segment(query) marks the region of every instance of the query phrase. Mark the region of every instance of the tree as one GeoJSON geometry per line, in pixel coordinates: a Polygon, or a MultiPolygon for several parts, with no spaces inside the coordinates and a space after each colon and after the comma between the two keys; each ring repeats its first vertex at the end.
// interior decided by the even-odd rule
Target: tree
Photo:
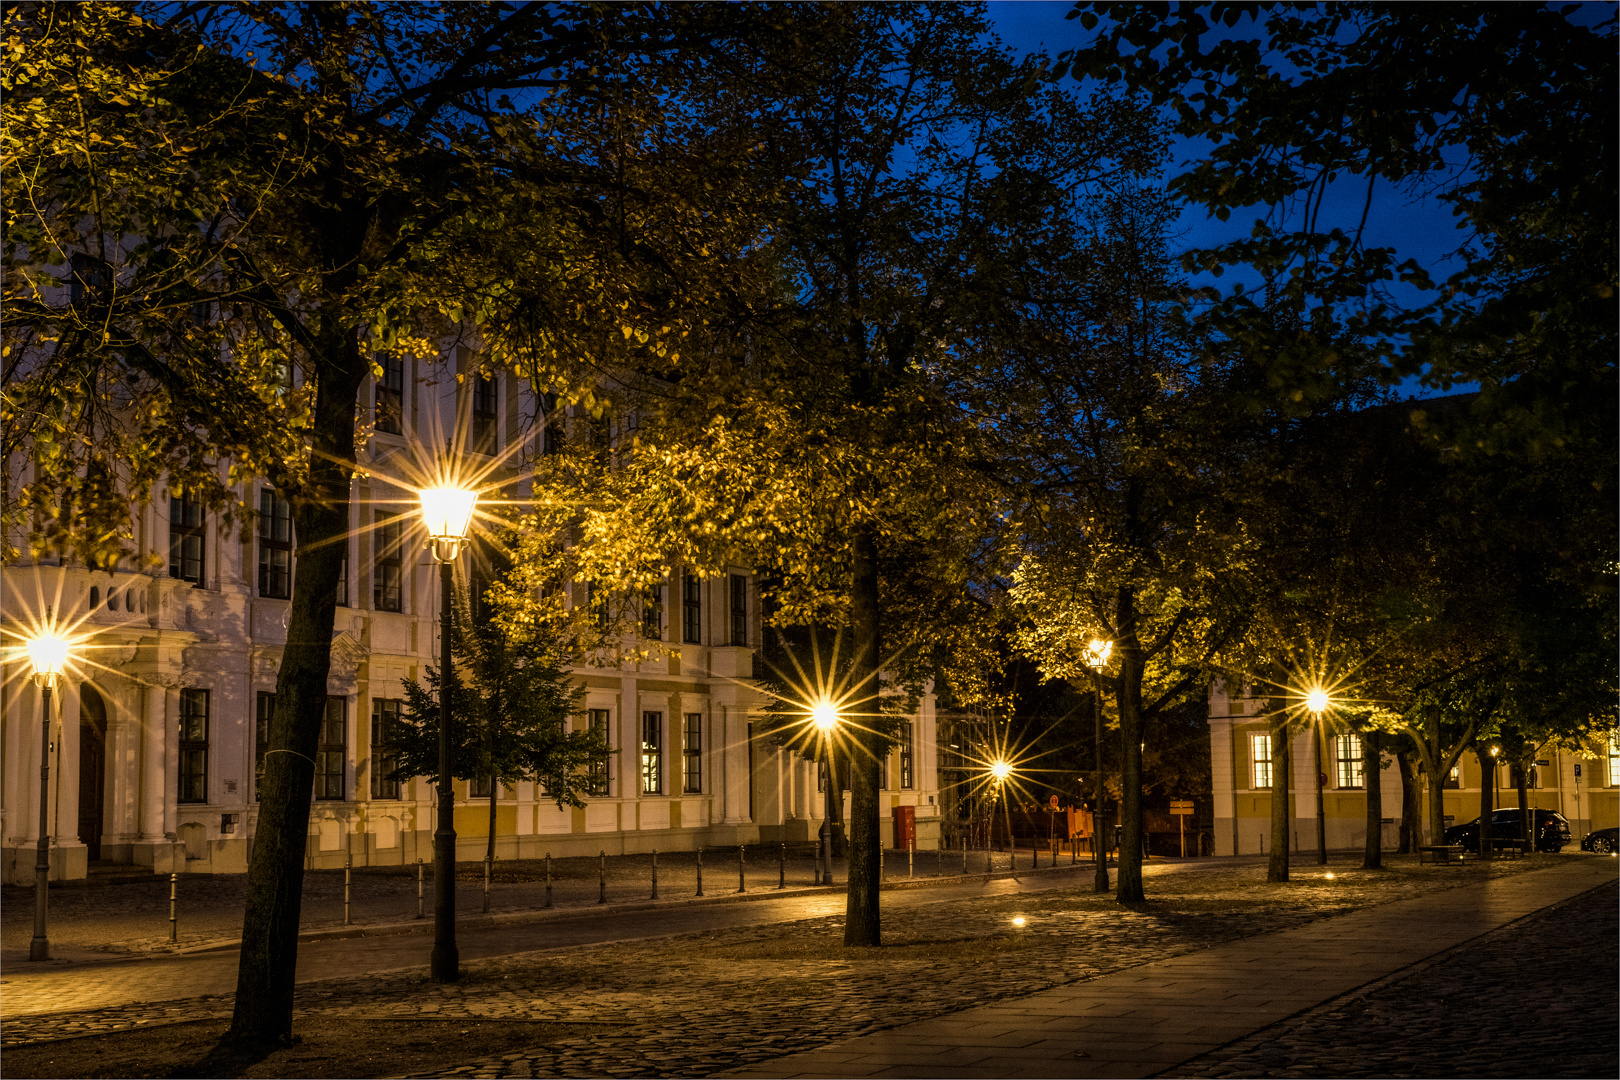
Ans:
{"type": "MultiPolygon", "coordinates": [[[[565,668],[571,650],[543,625],[475,620],[467,604],[460,604],[452,649],[456,663],[449,686],[453,716],[451,776],[465,780],[486,780],[490,783],[488,857],[493,860],[498,786],[536,780],[558,805],[582,806],[589,782],[588,767],[608,752],[598,732],[568,730],[569,717],[579,714],[586,693],[565,668]]],[[[445,689],[442,667],[428,666],[425,686],[413,679],[405,681],[407,710],[391,743],[399,748],[390,779],[401,780],[438,774],[439,700],[445,689]]]]}
{"type": "Polygon", "coordinates": [[[842,626],[851,654],[846,709],[853,773],[846,945],[880,945],[877,771],[901,696],[882,686],[880,671],[913,685],[946,655],[982,639],[990,598],[973,590],[995,568],[1002,494],[987,481],[983,430],[1000,408],[979,396],[969,375],[988,358],[989,327],[1016,281],[1021,247],[1037,241],[1052,193],[1096,180],[1138,153],[1129,109],[1112,100],[1087,103],[1038,83],[1038,61],[1015,61],[992,39],[978,5],[771,7],[775,25],[738,43],[714,70],[705,112],[721,141],[743,132],[757,149],[745,178],[765,195],[746,256],[737,258],[712,311],[732,336],[703,350],[667,349],[609,372],[569,369],[558,381],[607,383],[622,420],[635,419],[602,486],[604,511],[584,514],[577,532],[586,574],[625,592],[679,564],[707,574],[741,563],[773,574],[772,619],[779,625],[842,626]]]}
{"type": "MultiPolygon", "coordinates": [[[[529,305],[574,312],[572,324],[552,328],[551,348],[594,357],[646,286],[703,248],[704,231],[690,228],[675,248],[604,213],[615,183],[608,155],[563,160],[543,153],[557,128],[600,132],[599,69],[645,72],[687,40],[659,9],[530,3],[432,6],[331,3],[250,5],[14,5],[6,9],[6,525],[101,561],[121,555],[129,508],[163,478],[230,513],[236,483],[263,476],[288,499],[299,546],[253,853],[232,1038],[261,1046],[290,1039],[299,909],[315,744],[320,724],[357,437],[357,395],[379,351],[409,349],[427,355],[469,337],[472,319],[517,260],[569,268],[527,292],[529,305]]],[[[703,177],[671,155],[671,174],[700,187],[703,177]]],[[[647,114],[612,114],[631,127],[647,114]]]]}

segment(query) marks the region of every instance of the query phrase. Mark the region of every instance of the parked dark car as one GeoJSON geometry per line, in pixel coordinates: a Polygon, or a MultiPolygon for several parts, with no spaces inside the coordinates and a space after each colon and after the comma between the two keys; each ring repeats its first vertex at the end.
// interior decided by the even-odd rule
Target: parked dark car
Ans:
{"type": "MultiPolygon", "coordinates": [[[[1546,809],[1532,810],[1537,849],[1544,852],[1556,852],[1571,841],[1571,832],[1568,820],[1561,813],[1546,809]]],[[[1517,808],[1494,810],[1491,820],[1491,835],[1493,842],[1504,840],[1518,840],[1522,838],[1521,811],[1517,808]]],[[[1478,819],[1454,826],[1445,830],[1444,839],[1447,844],[1460,844],[1472,852],[1479,852],[1478,819]]]]}
{"type": "Polygon", "coordinates": [[[1613,827],[1588,833],[1582,840],[1580,846],[1582,850],[1605,854],[1615,852],[1620,843],[1620,828],[1613,827]]]}

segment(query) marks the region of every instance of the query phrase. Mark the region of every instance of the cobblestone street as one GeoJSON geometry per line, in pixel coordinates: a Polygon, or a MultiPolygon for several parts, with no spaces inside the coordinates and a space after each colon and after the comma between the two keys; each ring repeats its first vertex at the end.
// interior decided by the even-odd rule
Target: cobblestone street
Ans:
{"type": "Polygon", "coordinates": [[[1418,971],[1402,973],[1196,1059],[1165,1075],[1190,1078],[1263,1077],[1614,1077],[1620,1069],[1620,963],[1616,963],[1620,890],[1613,883],[1528,917],[1424,963],[1418,971]]]}
{"type": "MultiPolygon", "coordinates": [[[[503,1076],[703,1076],[980,1005],[1012,999],[1350,912],[1570,864],[1559,857],[1435,867],[1394,858],[1387,872],[1361,872],[1349,858],[1326,869],[1299,867],[1287,886],[1267,886],[1262,865],[1224,860],[1150,866],[1149,903],[1132,911],[1090,891],[1089,875],[1053,875],[1041,891],[930,899],[931,889],[886,894],[885,949],[853,952],[841,946],[842,917],[834,914],[771,925],[730,927],[650,941],[502,957],[469,963],[467,978],[452,987],[430,983],[420,968],[300,985],[300,1015],[466,1017],[597,1024],[590,1033],[428,1075],[503,1076]]],[[[10,1018],[4,1027],[7,1047],[82,1031],[117,1029],[227,1013],[228,994],[185,1001],[10,1018]]]]}

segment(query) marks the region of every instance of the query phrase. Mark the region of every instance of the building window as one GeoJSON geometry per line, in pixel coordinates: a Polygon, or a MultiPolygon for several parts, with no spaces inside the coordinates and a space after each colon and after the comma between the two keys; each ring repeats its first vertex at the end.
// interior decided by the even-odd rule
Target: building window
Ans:
{"type": "Polygon", "coordinates": [[[643,713],[641,739],[641,794],[663,794],[662,712],[648,711],[643,713]]]}
{"type": "Polygon", "coordinates": [[[684,713],[683,750],[683,792],[688,793],[702,793],[702,714],[697,712],[684,713]]]}
{"type": "Polygon", "coordinates": [[[610,613],[606,593],[595,581],[586,585],[586,601],[591,620],[596,629],[600,633],[606,634],[610,628],[610,613]]]}
{"type": "Polygon", "coordinates": [[[205,689],[181,689],[180,694],[179,738],[178,742],[179,758],[178,801],[182,803],[207,803],[207,769],[210,692],[205,689]]]}
{"type": "Polygon", "coordinates": [[[402,433],[404,371],[405,362],[403,357],[390,358],[384,357],[380,362],[382,373],[376,384],[376,404],[374,417],[375,431],[397,435],[402,433]]]}
{"type": "Polygon", "coordinates": [[[314,798],[318,800],[341,800],[345,798],[345,784],[347,749],[346,740],[346,698],[329,696],[326,700],[326,706],[317,746],[314,785],[314,798]]]}
{"type": "Polygon", "coordinates": [[[404,517],[378,511],[376,515],[374,542],[376,546],[376,557],[374,573],[374,608],[379,611],[402,612],[402,569],[401,549],[404,517]]]}
{"type": "Polygon", "coordinates": [[[1461,785],[1461,765],[1453,765],[1442,783],[1442,787],[1446,789],[1458,789],[1461,785]]]}
{"type": "Polygon", "coordinates": [[[1252,786],[1256,789],[1270,788],[1273,783],[1271,733],[1250,733],[1251,757],[1253,769],[1252,786]]]}
{"type": "Polygon", "coordinates": [[[276,694],[262,691],[257,693],[256,706],[254,798],[258,799],[268,745],[268,731],[275,706],[276,694]]]}
{"type": "Polygon", "coordinates": [[[601,756],[591,763],[590,769],[588,794],[598,797],[605,797],[609,795],[610,770],[610,709],[588,709],[588,726],[591,733],[597,736],[603,749],[601,756]]]}
{"type": "Polygon", "coordinates": [[[204,523],[203,505],[183,495],[172,495],[170,503],[170,577],[198,584],[203,582],[205,554],[204,523]]]}
{"type": "Polygon", "coordinates": [[[370,790],[372,799],[400,799],[401,783],[396,779],[390,779],[390,775],[398,765],[398,747],[401,741],[401,701],[396,699],[373,699],[370,738],[370,790]]]}
{"type": "Polygon", "coordinates": [[[337,606],[342,607],[349,606],[348,568],[349,564],[348,554],[346,550],[341,559],[339,576],[335,591],[335,601],[337,606]]]}
{"type": "Polygon", "coordinates": [[[1364,782],[1362,739],[1357,735],[1341,735],[1333,738],[1334,752],[1336,763],[1336,787],[1343,789],[1363,788],[1364,782]]]}
{"type": "Polygon", "coordinates": [[[747,579],[745,575],[731,574],[729,578],[730,622],[730,644],[734,646],[748,646],[747,579]]]}
{"type": "Polygon", "coordinates": [[[262,598],[289,599],[292,567],[292,527],[289,502],[273,489],[262,489],[260,497],[260,511],[258,525],[258,592],[262,598]]]}
{"type": "Polygon", "coordinates": [[[702,580],[695,575],[688,572],[682,572],[682,639],[684,643],[701,644],[702,636],[702,580]]]}
{"type": "Polygon", "coordinates": [[[914,725],[908,722],[901,727],[899,748],[900,786],[903,790],[915,787],[914,774],[914,725]]]}
{"type": "Polygon", "coordinates": [[[642,636],[652,640],[663,640],[663,587],[658,584],[645,590],[642,601],[642,636]]]}
{"type": "Polygon", "coordinates": [[[557,405],[557,394],[547,391],[539,396],[536,420],[540,431],[538,441],[538,451],[541,456],[555,454],[561,449],[563,432],[562,415],[557,405]]]}
{"type": "Polygon", "coordinates": [[[487,775],[471,779],[469,789],[469,798],[487,799],[491,796],[494,787],[493,778],[487,775]]]}
{"type": "Polygon", "coordinates": [[[472,452],[490,455],[495,454],[498,448],[497,442],[498,390],[495,378],[475,377],[473,384],[471,417],[472,425],[472,452]]]}

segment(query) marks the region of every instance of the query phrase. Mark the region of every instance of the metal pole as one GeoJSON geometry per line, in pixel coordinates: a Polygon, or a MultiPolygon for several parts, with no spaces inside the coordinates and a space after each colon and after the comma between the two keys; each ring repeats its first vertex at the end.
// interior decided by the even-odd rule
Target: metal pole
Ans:
{"type": "Polygon", "coordinates": [[[703,890],[703,848],[699,846],[696,852],[696,896],[701,897],[704,895],[703,890]]]}
{"type": "Polygon", "coordinates": [[[1107,847],[1104,830],[1104,820],[1105,786],[1101,752],[1102,738],[1102,694],[1100,685],[1094,690],[1095,754],[1096,775],[1093,816],[1093,841],[1095,869],[1094,891],[1100,893],[1107,892],[1111,889],[1107,860],[1107,847]]]}
{"type": "Polygon", "coordinates": [[[745,845],[739,844],[738,860],[739,886],[738,892],[742,893],[746,892],[744,861],[745,855],[745,845]]]}
{"type": "MultiPolygon", "coordinates": [[[[440,561],[441,607],[440,708],[438,739],[437,826],[434,835],[435,882],[435,935],[430,960],[431,973],[434,980],[443,984],[459,980],[459,951],[455,935],[455,900],[456,838],[453,819],[454,797],[450,773],[452,708],[450,688],[453,680],[452,638],[453,634],[453,563],[446,558],[440,561]]],[[[434,557],[447,554],[435,544],[434,557]]]]}
{"type": "Polygon", "coordinates": [[[490,890],[492,870],[492,858],[486,854],[484,861],[483,896],[482,910],[484,914],[490,912],[490,890]]]}
{"type": "Polygon", "coordinates": [[[424,904],[424,865],[423,860],[419,857],[418,862],[417,897],[418,901],[418,910],[416,918],[421,919],[425,917],[424,904]]]}
{"type": "Polygon", "coordinates": [[[606,904],[605,856],[605,850],[599,851],[599,904],[606,904]]]}
{"type": "Polygon", "coordinates": [[[552,871],[551,854],[547,852],[544,859],[545,867],[545,900],[544,907],[549,908],[553,907],[552,871]]]}
{"type": "Polygon", "coordinates": [[[908,877],[915,878],[915,841],[913,836],[908,845],[908,877]]]}
{"type": "Polygon", "coordinates": [[[48,884],[50,868],[50,844],[48,810],[51,697],[52,686],[48,683],[41,687],[43,704],[41,751],[39,812],[39,835],[36,860],[34,928],[30,948],[30,960],[48,960],[50,956],[47,927],[48,884]]]}
{"type": "Polygon", "coordinates": [[[171,873],[170,878],[169,919],[169,940],[171,944],[177,943],[177,889],[178,873],[171,873]]]}
{"type": "Polygon", "coordinates": [[[778,889],[785,889],[785,843],[780,844],[779,859],[779,882],[778,889]]]}
{"type": "Polygon", "coordinates": [[[351,881],[352,855],[347,858],[344,870],[344,926],[351,925],[351,881]]]}
{"type": "Polygon", "coordinates": [[[833,755],[830,744],[825,748],[826,776],[824,789],[824,818],[821,829],[822,884],[830,887],[833,883],[833,841],[834,789],[836,778],[833,755]]]}
{"type": "Polygon", "coordinates": [[[652,887],[650,900],[658,900],[658,872],[657,849],[653,849],[652,854],[651,883],[652,887]]]}
{"type": "Polygon", "coordinates": [[[1326,865],[1328,861],[1326,849],[1324,795],[1324,782],[1325,776],[1322,770],[1322,736],[1320,716],[1317,716],[1313,731],[1314,754],[1316,770],[1316,824],[1317,860],[1318,865],[1326,865]]]}

